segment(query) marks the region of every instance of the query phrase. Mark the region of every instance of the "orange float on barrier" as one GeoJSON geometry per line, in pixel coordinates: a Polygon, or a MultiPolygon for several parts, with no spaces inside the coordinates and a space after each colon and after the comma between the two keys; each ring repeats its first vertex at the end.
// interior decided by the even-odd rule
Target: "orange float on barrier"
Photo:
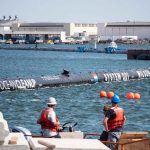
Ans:
{"type": "Polygon", "coordinates": [[[141,97],[142,96],[138,93],[134,93],[134,99],[140,99],[141,97]]]}
{"type": "Polygon", "coordinates": [[[110,91],[107,93],[107,98],[110,99],[114,96],[114,92],[110,91]]]}
{"type": "Polygon", "coordinates": [[[105,91],[100,91],[100,97],[102,98],[103,97],[107,97],[107,95],[105,91]]]}
{"type": "Polygon", "coordinates": [[[134,99],[134,93],[132,92],[128,92],[126,96],[127,96],[127,99],[134,99]]]}

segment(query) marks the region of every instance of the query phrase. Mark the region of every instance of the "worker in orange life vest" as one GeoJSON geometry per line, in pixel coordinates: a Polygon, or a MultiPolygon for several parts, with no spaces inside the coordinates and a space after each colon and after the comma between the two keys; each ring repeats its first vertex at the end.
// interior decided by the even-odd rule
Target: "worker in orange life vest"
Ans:
{"type": "MultiPolygon", "coordinates": [[[[115,94],[112,98],[111,101],[112,105],[111,109],[114,110],[115,114],[116,112],[116,117],[112,119],[110,115],[109,114],[108,112],[106,116],[105,114],[104,120],[103,124],[104,123],[105,130],[108,132],[108,141],[113,142],[117,142],[121,135],[121,133],[123,129],[124,124],[126,119],[124,114],[124,110],[120,107],[119,108],[118,104],[120,101],[120,100],[119,96],[115,94]]],[[[112,150],[114,150],[115,146],[114,144],[108,144],[108,147],[112,150]]]]}
{"type": "Polygon", "coordinates": [[[49,100],[49,102],[47,104],[48,106],[49,107],[43,110],[42,111],[40,117],[37,122],[37,123],[41,125],[42,133],[43,136],[46,137],[59,137],[59,136],[58,132],[61,131],[62,131],[62,129],[60,125],[59,121],[54,110],[57,103],[55,98],[54,97],[50,97],[49,100]]]}

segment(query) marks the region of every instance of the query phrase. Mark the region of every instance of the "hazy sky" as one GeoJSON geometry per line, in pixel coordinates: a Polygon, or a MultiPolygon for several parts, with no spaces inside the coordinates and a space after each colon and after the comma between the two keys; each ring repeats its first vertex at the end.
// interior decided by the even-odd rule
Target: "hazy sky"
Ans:
{"type": "Polygon", "coordinates": [[[9,17],[9,15],[13,17],[17,15],[19,19],[29,22],[88,22],[98,23],[101,22],[122,21],[128,21],[126,20],[135,21],[150,21],[150,0],[0,0],[0,18],[3,18],[3,16],[9,17]]]}

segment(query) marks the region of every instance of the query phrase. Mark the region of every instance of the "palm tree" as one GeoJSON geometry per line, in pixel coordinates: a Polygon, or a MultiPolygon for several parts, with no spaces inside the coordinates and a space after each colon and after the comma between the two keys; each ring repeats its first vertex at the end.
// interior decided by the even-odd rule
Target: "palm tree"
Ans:
{"type": "Polygon", "coordinates": [[[6,18],[6,16],[3,16],[3,20],[7,19],[6,18]]]}
{"type": "Polygon", "coordinates": [[[11,20],[11,16],[9,16],[9,20],[11,20]]]}
{"type": "Polygon", "coordinates": [[[15,15],[15,19],[13,20],[17,20],[18,17],[15,15]]]}

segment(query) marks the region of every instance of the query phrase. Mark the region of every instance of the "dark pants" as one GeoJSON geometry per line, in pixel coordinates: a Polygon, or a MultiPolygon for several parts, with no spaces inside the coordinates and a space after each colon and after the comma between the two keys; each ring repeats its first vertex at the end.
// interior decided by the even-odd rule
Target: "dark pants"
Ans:
{"type": "Polygon", "coordinates": [[[99,140],[103,141],[107,141],[108,139],[108,132],[107,131],[103,131],[101,135],[99,140]]]}

